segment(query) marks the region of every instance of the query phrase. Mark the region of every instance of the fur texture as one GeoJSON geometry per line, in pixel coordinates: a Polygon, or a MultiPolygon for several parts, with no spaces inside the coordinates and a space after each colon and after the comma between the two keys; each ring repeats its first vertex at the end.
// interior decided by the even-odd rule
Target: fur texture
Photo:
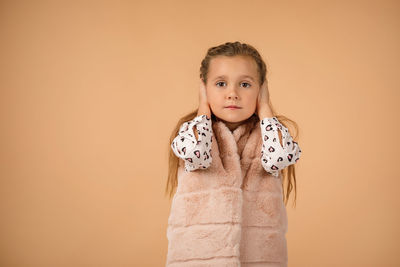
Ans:
{"type": "Polygon", "coordinates": [[[249,266],[254,267],[264,266],[287,267],[287,248],[285,235],[287,231],[287,216],[282,194],[282,181],[281,175],[277,178],[267,173],[261,164],[261,155],[262,143],[259,122],[251,125],[242,124],[232,132],[227,127],[222,121],[213,122],[212,152],[212,165],[206,169],[200,169],[190,172],[185,172],[183,166],[184,162],[180,159],[178,174],[178,187],[172,201],[167,231],[168,249],[166,267],[215,267],[249,266]]]}

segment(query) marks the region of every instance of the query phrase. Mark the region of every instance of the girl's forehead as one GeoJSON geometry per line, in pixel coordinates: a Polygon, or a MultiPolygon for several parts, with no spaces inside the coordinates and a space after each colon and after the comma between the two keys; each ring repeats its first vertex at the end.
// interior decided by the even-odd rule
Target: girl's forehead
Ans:
{"type": "Polygon", "coordinates": [[[226,76],[224,77],[235,76],[248,76],[253,77],[254,80],[257,76],[257,65],[254,60],[254,59],[248,56],[218,56],[210,60],[209,68],[208,72],[210,76],[214,77],[226,76]]]}
{"type": "Polygon", "coordinates": [[[222,64],[250,64],[248,65],[255,63],[255,60],[250,56],[241,55],[229,56],[220,55],[213,57],[210,61],[210,65],[213,64],[213,65],[222,64]]]}

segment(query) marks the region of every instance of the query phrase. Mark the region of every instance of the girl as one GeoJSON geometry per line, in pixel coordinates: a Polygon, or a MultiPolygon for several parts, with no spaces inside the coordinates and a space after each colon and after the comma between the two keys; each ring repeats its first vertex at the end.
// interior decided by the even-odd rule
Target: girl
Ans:
{"type": "Polygon", "coordinates": [[[167,186],[171,186],[170,197],[176,187],[177,189],[172,201],[167,231],[168,249],[166,266],[172,267],[193,266],[287,266],[287,248],[285,235],[287,231],[287,218],[285,206],[292,188],[292,177],[295,185],[295,172],[294,165],[300,157],[301,151],[298,143],[294,141],[283,120],[288,120],[296,125],[293,121],[275,113],[270,102],[266,78],[266,65],[255,48],[248,44],[237,42],[228,42],[219,46],[210,48],[201,64],[200,75],[199,108],[180,119],[169,140],[171,145],[167,186]],[[283,183],[288,178],[287,194],[284,202],[283,183]]]}

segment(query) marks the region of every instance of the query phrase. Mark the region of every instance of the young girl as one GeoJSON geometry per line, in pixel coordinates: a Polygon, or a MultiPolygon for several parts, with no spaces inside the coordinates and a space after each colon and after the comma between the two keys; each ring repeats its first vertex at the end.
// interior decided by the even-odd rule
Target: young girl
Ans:
{"type": "Polygon", "coordinates": [[[167,187],[171,186],[170,197],[176,187],[177,189],[172,202],[167,231],[168,249],[166,266],[172,267],[203,266],[281,266],[288,266],[286,239],[287,225],[286,205],[292,186],[291,179],[295,180],[295,172],[294,165],[300,157],[301,151],[298,143],[294,141],[283,120],[293,122],[285,117],[275,113],[270,102],[266,78],[266,65],[255,48],[248,44],[237,42],[228,42],[219,46],[210,48],[201,64],[200,73],[199,107],[193,112],[181,118],[172,134],[167,187]],[[284,202],[283,183],[288,178],[287,194],[284,202]]]}

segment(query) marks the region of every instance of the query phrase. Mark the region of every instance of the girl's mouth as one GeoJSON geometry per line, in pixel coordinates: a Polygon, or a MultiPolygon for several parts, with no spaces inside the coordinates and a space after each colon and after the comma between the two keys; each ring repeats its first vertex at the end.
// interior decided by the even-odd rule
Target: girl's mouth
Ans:
{"type": "Polygon", "coordinates": [[[227,106],[224,108],[228,108],[233,110],[236,109],[240,109],[241,107],[234,105],[229,105],[231,106],[227,106]]]}

